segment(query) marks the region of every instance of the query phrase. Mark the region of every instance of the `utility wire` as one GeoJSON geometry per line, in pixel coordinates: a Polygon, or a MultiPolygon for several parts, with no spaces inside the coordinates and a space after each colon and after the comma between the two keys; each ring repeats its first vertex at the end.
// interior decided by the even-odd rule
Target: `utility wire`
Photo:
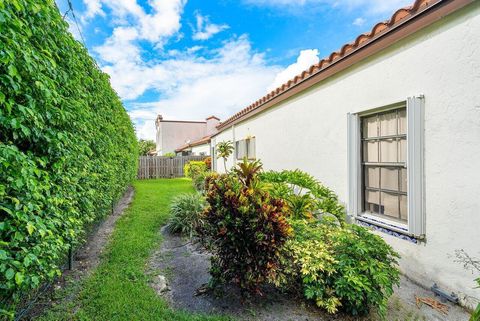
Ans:
{"type": "Polygon", "coordinates": [[[77,20],[73,6],[71,0],[67,0],[69,9],[65,12],[64,17],[70,12],[71,12],[74,22],[81,38],[83,45],[87,48],[86,43],[82,33],[81,29],[77,20]]]}
{"type": "Polygon", "coordinates": [[[68,8],[68,10],[64,13],[63,18],[64,21],[66,17],[70,11],[70,8],[68,8]]]}

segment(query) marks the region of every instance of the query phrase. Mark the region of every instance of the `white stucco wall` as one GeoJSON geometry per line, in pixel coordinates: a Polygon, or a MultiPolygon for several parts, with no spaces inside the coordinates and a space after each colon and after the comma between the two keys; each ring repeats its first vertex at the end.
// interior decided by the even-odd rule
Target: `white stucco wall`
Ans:
{"type": "Polygon", "coordinates": [[[167,153],[174,152],[178,148],[189,142],[197,140],[205,136],[206,134],[206,123],[204,122],[171,121],[164,121],[166,120],[160,122],[159,126],[157,126],[156,141],[156,147],[158,155],[163,155],[167,153]]]}
{"type": "MultiPolygon", "coordinates": [[[[233,129],[236,126],[226,129],[211,139],[211,146],[215,146],[219,143],[225,141],[229,141],[233,142],[235,141],[233,131],[233,129]]],[[[219,158],[216,162],[216,170],[221,173],[225,172],[225,167],[223,158],[219,158]]],[[[231,157],[227,160],[226,164],[226,168],[229,169],[234,166],[234,159],[235,158],[231,157]]],[[[233,156],[235,153],[234,151],[233,156]]]]}
{"type": "Polygon", "coordinates": [[[204,145],[193,146],[192,149],[192,154],[198,156],[202,154],[200,153],[205,153],[206,156],[209,156],[210,154],[210,144],[202,144],[204,145]]]}
{"type": "MultiPolygon", "coordinates": [[[[299,168],[312,174],[336,192],[342,201],[346,202],[347,192],[347,113],[367,110],[405,100],[409,96],[425,94],[425,166],[426,206],[426,242],[415,244],[379,232],[401,255],[401,269],[412,278],[428,288],[435,282],[446,290],[460,293],[464,302],[467,295],[480,299],[480,290],[475,289],[474,278],[478,276],[464,270],[461,264],[453,262],[455,250],[463,249],[472,256],[480,257],[480,148],[480,2],[478,1],[370,58],[286,101],[217,135],[212,144],[227,140],[242,139],[249,135],[256,136],[256,153],[266,169],[294,169],[299,168]]],[[[219,159],[217,169],[223,172],[223,162],[219,159]]],[[[227,167],[233,166],[232,157],[228,162],[227,167]]],[[[471,300],[467,305],[475,303],[471,300]]]]}

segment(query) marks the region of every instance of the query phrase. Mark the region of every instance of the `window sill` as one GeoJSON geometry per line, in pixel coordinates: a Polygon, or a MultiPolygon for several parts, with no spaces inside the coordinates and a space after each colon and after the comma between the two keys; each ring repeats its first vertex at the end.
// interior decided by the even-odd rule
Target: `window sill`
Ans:
{"type": "Polygon", "coordinates": [[[412,234],[408,232],[408,226],[397,222],[393,222],[386,219],[382,219],[365,213],[360,216],[357,216],[356,219],[361,225],[372,228],[377,231],[383,232],[392,236],[406,240],[416,244],[419,242],[419,239],[415,238],[412,234]]]}

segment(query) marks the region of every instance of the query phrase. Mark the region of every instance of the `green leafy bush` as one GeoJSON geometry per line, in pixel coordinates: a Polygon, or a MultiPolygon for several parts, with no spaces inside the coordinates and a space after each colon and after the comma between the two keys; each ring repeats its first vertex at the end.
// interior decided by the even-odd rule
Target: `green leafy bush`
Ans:
{"type": "Polygon", "coordinates": [[[371,308],[375,307],[381,316],[385,316],[388,299],[393,292],[393,286],[399,284],[399,271],[397,267],[398,254],[384,241],[364,228],[353,224],[346,224],[342,228],[327,218],[321,221],[291,220],[296,236],[288,241],[283,251],[287,257],[291,257],[294,267],[289,266],[286,273],[291,275],[290,280],[294,280],[300,277],[304,294],[307,299],[314,300],[318,306],[325,309],[330,313],[334,313],[341,309],[353,315],[360,315],[368,313],[371,308]]]}
{"type": "Polygon", "coordinates": [[[194,232],[204,226],[202,214],[206,206],[205,198],[200,193],[189,193],[180,195],[173,200],[170,209],[170,218],[168,228],[171,232],[177,233],[181,233],[190,237],[194,236],[196,232],[194,232]]]}
{"type": "Polygon", "coordinates": [[[212,286],[221,283],[232,282],[240,287],[243,293],[260,293],[262,284],[275,281],[280,263],[280,250],[291,232],[291,228],[287,222],[288,208],[284,201],[270,197],[266,191],[256,187],[254,176],[250,182],[250,186],[245,184],[247,175],[240,178],[233,173],[224,175],[213,174],[207,177],[206,188],[206,195],[209,206],[205,213],[205,227],[201,230],[202,239],[212,251],[211,265],[212,286]]]}
{"type": "Polygon", "coordinates": [[[110,212],[112,203],[119,198],[136,174],[138,148],[132,124],[117,95],[110,85],[108,76],[101,71],[83,46],[73,38],[53,1],[16,0],[0,2],[0,254],[0,297],[4,307],[11,310],[20,297],[24,298],[44,281],[49,280],[60,273],[59,267],[70,245],[79,241],[87,225],[110,212]]]}
{"type": "Polygon", "coordinates": [[[305,206],[308,201],[308,211],[311,212],[317,210],[334,215],[338,220],[341,225],[345,223],[345,207],[339,203],[337,195],[319,182],[312,176],[299,170],[285,170],[280,172],[272,171],[264,172],[259,175],[262,182],[271,184],[269,191],[273,196],[282,198],[296,203],[295,205],[301,205],[302,201],[305,206]],[[304,192],[309,195],[308,198],[313,198],[316,200],[310,200],[306,197],[300,198],[296,197],[304,192]],[[300,189],[297,193],[295,189],[300,189]]]}
{"type": "Polygon", "coordinates": [[[193,186],[197,192],[203,193],[205,189],[205,182],[206,178],[209,174],[209,172],[202,172],[194,177],[192,181],[193,182],[193,186]]]}
{"type": "Polygon", "coordinates": [[[173,152],[169,152],[167,153],[166,153],[162,156],[167,157],[174,157],[177,155],[173,152]]]}
{"type": "Polygon", "coordinates": [[[344,211],[335,194],[308,174],[298,171],[268,172],[263,174],[260,161],[250,162],[245,160],[228,174],[223,175],[213,174],[206,179],[206,194],[209,205],[205,213],[205,224],[200,233],[204,242],[213,252],[211,273],[214,286],[218,283],[233,282],[252,293],[259,292],[261,285],[267,282],[291,290],[300,290],[308,300],[312,300],[320,307],[334,314],[340,309],[354,315],[367,314],[373,307],[384,318],[388,299],[393,292],[394,285],[399,284],[399,271],[397,265],[398,254],[383,240],[362,227],[345,223],[343,219],[344,211]],[[330,213],[336,216],[322,215],[319,219],[312,214],[317,210],[330,213]]]}
{"type": "Polygon", "coordinates": [[[142,156],[146,156],[150,153],[149,152],[156,149],[156,143],[152,140],[147,140],[141,139],[138,141],[139,149],[139,155],[142,156]]]}
{"type": "Polygon", "coordinates": [[[185,177],[187,177],[193,179],[198,175],[199,175],[207,171],[207,167],[204,161],[190,161],[184,165],[184,173],[185,177]]]}

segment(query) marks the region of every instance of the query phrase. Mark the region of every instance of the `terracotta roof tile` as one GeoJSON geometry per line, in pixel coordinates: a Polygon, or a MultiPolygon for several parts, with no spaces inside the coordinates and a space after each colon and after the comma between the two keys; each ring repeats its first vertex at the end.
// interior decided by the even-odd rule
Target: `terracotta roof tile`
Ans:
{"type": "Polygon", "coordinates": [[[209,142],[210,142],[212,135],[208,135],[208,136],[203,137],[200,139],[194,141],[187,144],[183,145],[175,150],[175,152],[179,152],[191,147],[193,147],[205,144],[209,142]]]}
{"type": "Polygon", "coordinates": [[[408,7],[399,9],[393,14],[389,20],[377,23],[370,32],[359,35],[353,42],[343,45],[340,50],[332,53],[326,58],[321,60],[287,82],[283,84],[247,107],[224,121],[216,127],[220,130],[246,114],[263,105],[267,102],[280,95],[284,92],[311,77],[323,71],[326,67],[350,54],[354,51],[377,39],[384,33],[401,23],[406,18],[411,17],[418,13],[427,7],[431,6],[436,3],[443,1],[441,0],[416,0],[414,4],[408,7]]]}

